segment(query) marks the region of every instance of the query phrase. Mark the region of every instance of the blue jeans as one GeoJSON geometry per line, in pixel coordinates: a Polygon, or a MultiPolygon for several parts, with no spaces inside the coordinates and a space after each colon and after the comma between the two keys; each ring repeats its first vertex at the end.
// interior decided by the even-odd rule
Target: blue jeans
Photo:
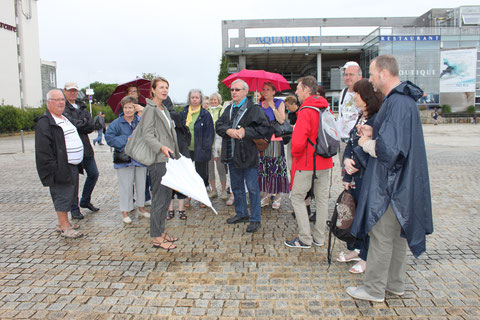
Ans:
{"type": "Polygon", "coordinates": [[[261,222],[261,206],[260,191],[258,181],[258,168],[238,169],[234,168],[232,164],[229,164],[230,181],[235,200],[235,209],[237,217],[249,217],[248,208],[246,199],[245,184],[246,183],[250,198],[250,213],[251,211],[250,220],[252,222],[261,222]]]}
{"type": "MultiPolygon", "coordinates": [[[[96,163],[94,157],[87,157],[89,158],[84,158],[82,163],[83,167],[86,172],[87,176],[84,186],[81,199],[79,204],[86,205],[91,202],[91,196],[95,186],[98,179],[99,174],[96,163]]],[[[71,211],[79,211],[78,200],[78,193],[74,195],[74,199],[73,199],[71,211]]],[[[78,184],[78,179],[77,182],[78,184]]],[[[78,191],[78,186],[77,189],[78,191]]]]}
{"type": "Polygon", "coordinates": [[[101,130],[97,130],[98,134],[97,139],[96,137],[93,141],[94,143],[98,143],[100,144],[102,143],[103,129],[99,129],[101,130]]]}

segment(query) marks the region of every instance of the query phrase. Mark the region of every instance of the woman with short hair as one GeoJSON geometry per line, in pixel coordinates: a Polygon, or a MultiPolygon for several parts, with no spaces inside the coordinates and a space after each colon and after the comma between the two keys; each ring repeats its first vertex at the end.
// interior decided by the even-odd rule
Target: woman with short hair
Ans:
{"type": "Polygon", "coordinates": [[[105,139],[108,145],[114,148],[114,169],[116,169],[118,177],[119,195],[119,206],[122,213],[122,219],[125,224],[130,224],[132,221],[129,216],[129,212],[135,209],[133,195],[134,188],[136,193],[135,202],[139,216],[149,218],[150,214],[146,211],[144,206],[145,200],[145,194],[146,176],[147,168],[142,164],[127,156],[124,152],[125,147],[129,138],[140,121],[140,117],[135,114],[135,104],[137,104],[137,100],[134,96],[127,95],[121,100],[122,114],[110,124],[105,135],[105,139]]]}

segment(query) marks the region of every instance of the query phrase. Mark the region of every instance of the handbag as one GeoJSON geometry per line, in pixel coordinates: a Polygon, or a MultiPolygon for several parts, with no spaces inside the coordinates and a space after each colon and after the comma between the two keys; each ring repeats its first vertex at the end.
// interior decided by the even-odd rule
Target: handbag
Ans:
{"type": "Polygon", "coordinates": [[[265,138],[255,138],[257,139],[252,139],[252,140],[255,144],[258,150],[262,152],[266,150],[269,144],[269,141],[265,138]]]}
{"type": "Polygon", "coordinates": [[[286,120],[281,124],[277,121],[273,121],[272,126],[274,130],[274,133],[276,137],[282,137],[291,136],[293,132],[293,129],[288,119],[284,119],[286,120]]]}
{"type": "Polygon", "coordinates": [[[114,163],[119,164],[130,163],[131,161],[131,157],[130,157],[123,151],[119,151],[116,149],[115,148],[113,155],[113,161],[114,163]]]}
{"type": "MultiPolygon", "coordinates": [[[[155,162],[156,158],[156,153],[147,145],[143,136],[143,121],[140,120],[139,124],[136,127],[126,145],[125,149],[125,153],[134,159],[138,162],[144,165],[149,166],[155,162]]],[[[157,136],[156,130],[154,128],[154,135],[157,136]]]]}

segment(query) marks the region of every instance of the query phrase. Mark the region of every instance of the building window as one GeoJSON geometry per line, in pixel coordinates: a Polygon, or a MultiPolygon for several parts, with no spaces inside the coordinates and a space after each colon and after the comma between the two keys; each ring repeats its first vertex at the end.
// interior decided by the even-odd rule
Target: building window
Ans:
{"type": "Polygon", "coordinates": [[[54,88],[56,88],[56,76],[54,71],[50,71],[50,86],[54,88]]]}

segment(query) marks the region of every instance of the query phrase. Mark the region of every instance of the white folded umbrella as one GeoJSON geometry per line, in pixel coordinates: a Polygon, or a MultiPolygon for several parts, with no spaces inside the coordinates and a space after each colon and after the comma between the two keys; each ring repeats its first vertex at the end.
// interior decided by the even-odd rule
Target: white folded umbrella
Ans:
{"type": "Polygon", "coordinates": [[[175,190],[204,204],[212,209],[215,214],[219,213],[214,209],[204,184],[204,181],[196,171],[193,163],[191,159],[182,156],[178,159],[169,159],[166,165],[166,173],[162,178],[161,184],[175,190]]]}

